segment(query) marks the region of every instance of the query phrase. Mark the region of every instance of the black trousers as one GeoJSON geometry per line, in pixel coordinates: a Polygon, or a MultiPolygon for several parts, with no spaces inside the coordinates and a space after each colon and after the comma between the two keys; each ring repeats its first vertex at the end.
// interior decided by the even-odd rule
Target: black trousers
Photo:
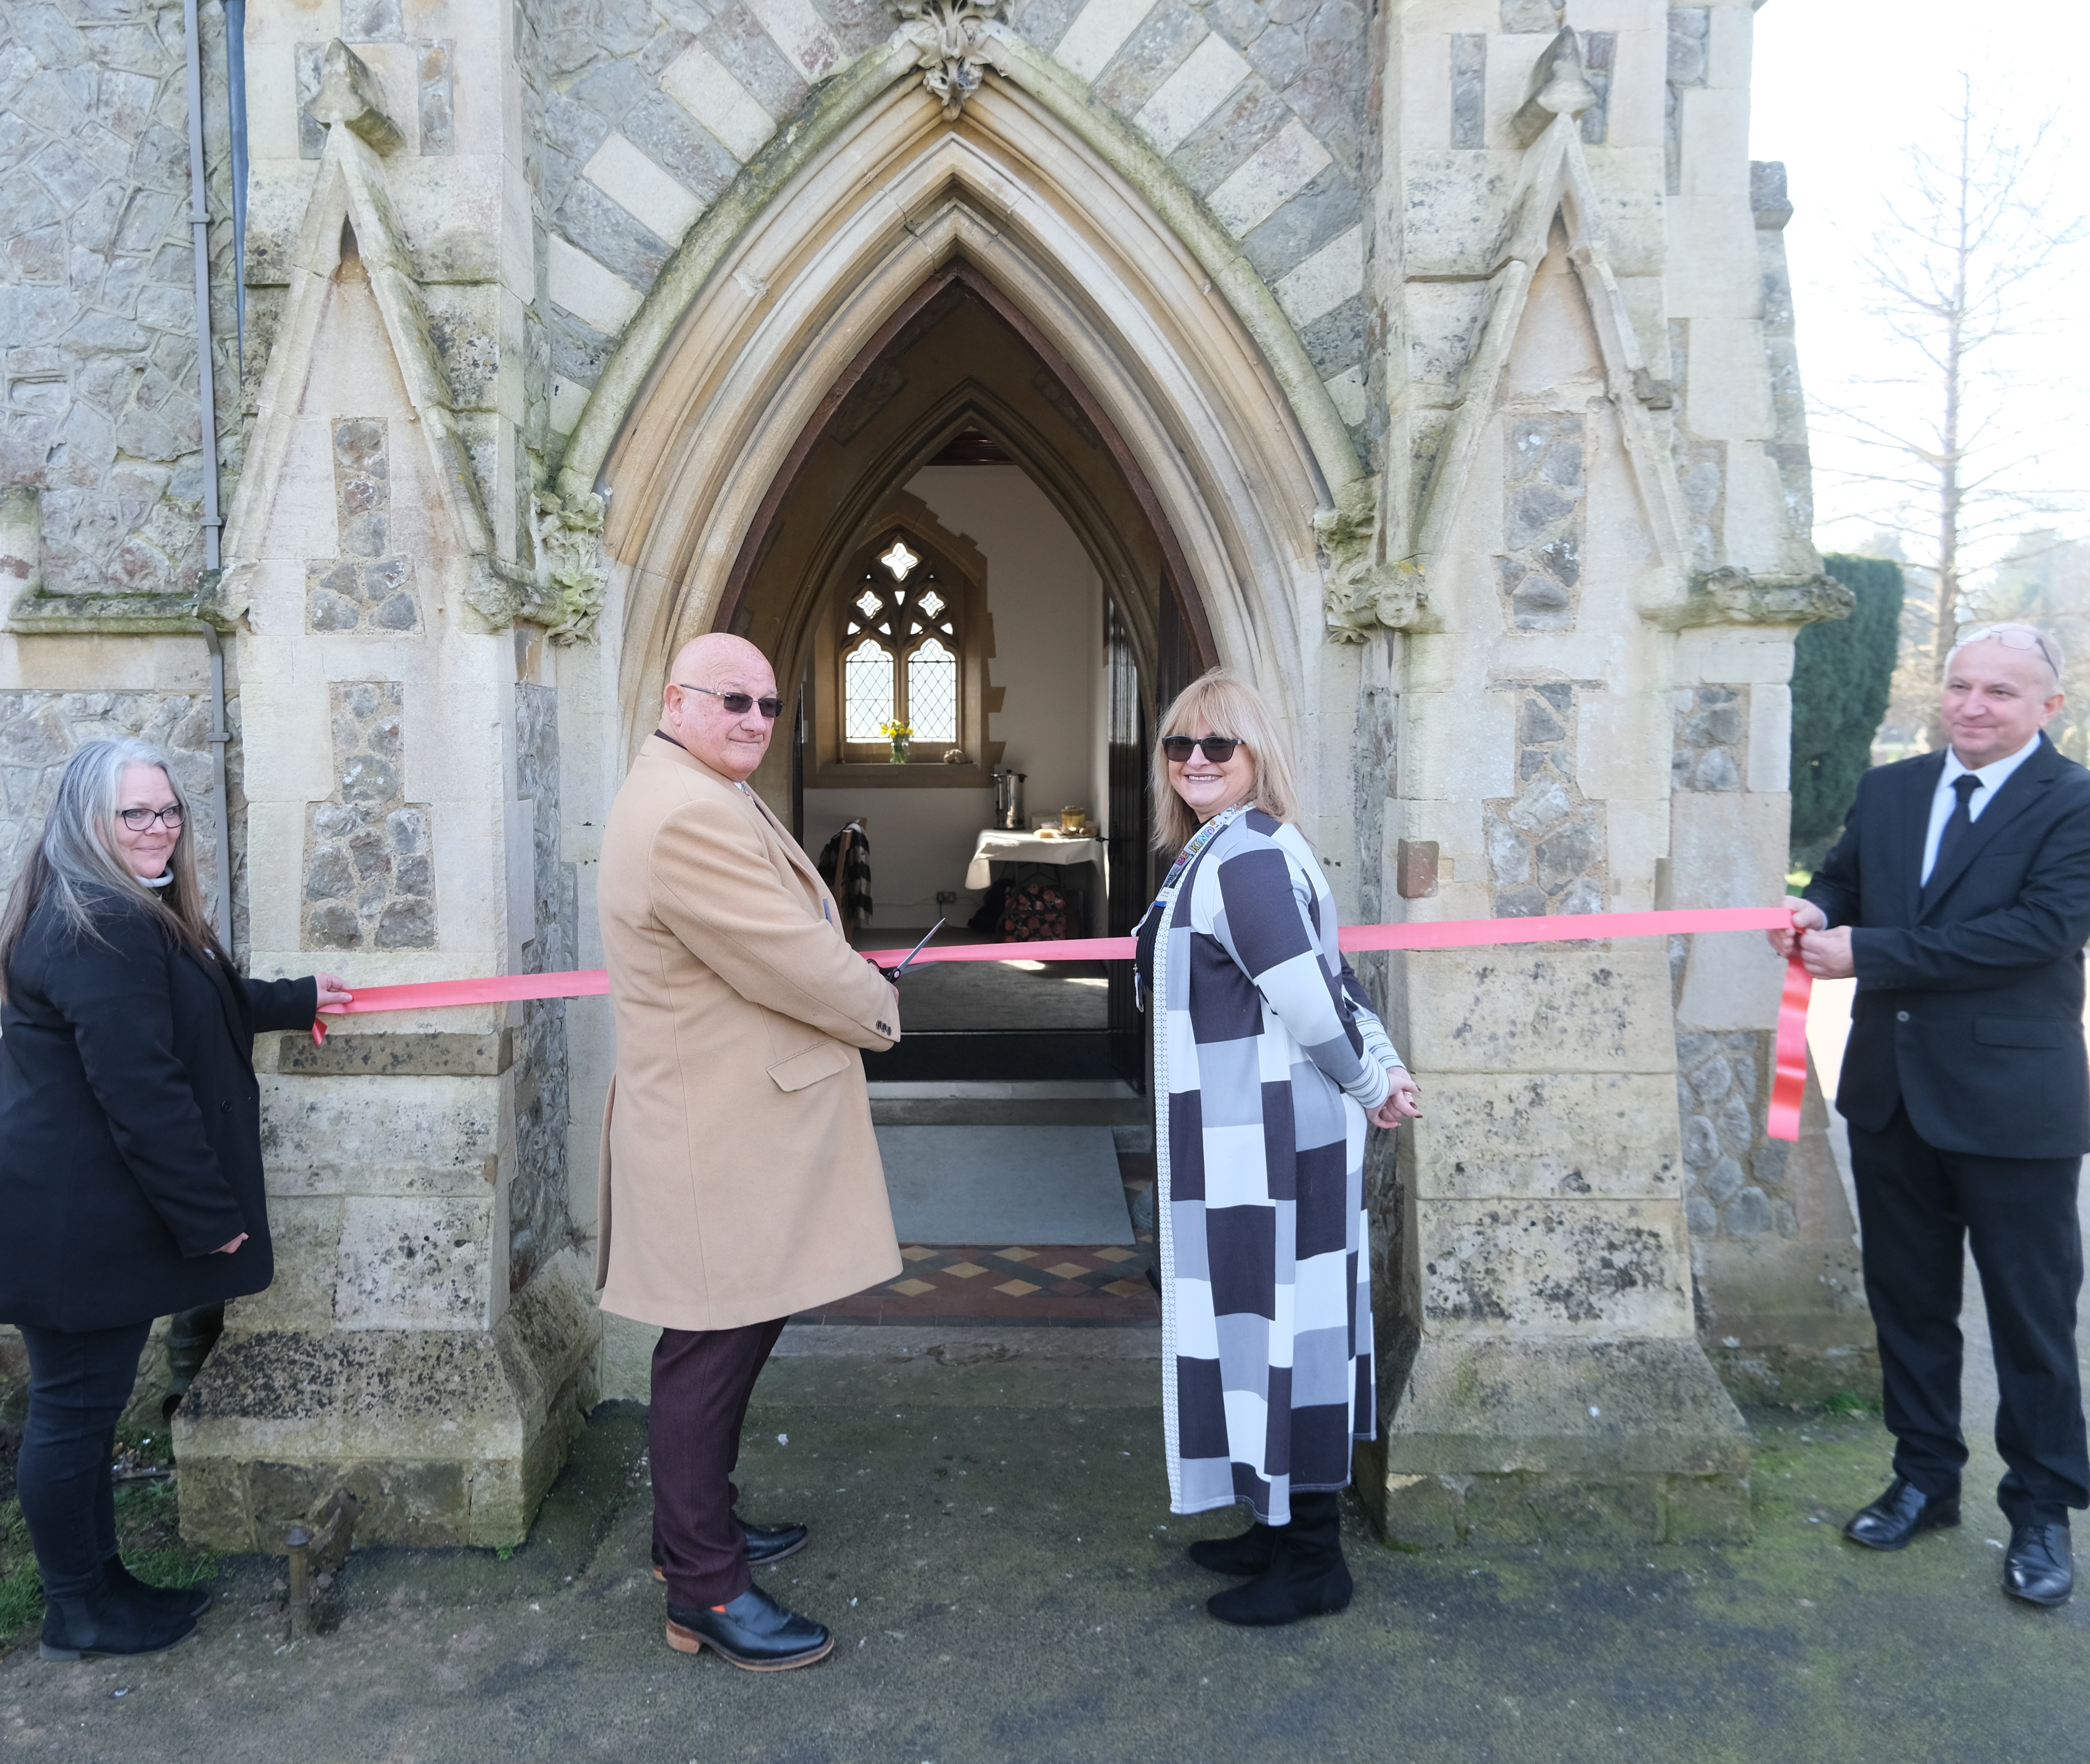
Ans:
{"type": "Polygon", "coordinates": [[[780,1319],[734,1329],[704,1332],[663,1331],[652,1362],[649,1459],[655,1495],[654,1538],[672,1606],[684,1610],[724,1605],[753,1585],[735,1507],[738,1495],[732,1478],[752,1390],[787,1320],[780,1319]]]}
{"type": "Polygon", "coordinates": [[[1967,1453],[1960,1427],[1963,1343],[1959,1327],[1965,1246],[1969,1239],[1985,1295],[1999,1386],[1996,1443],[2008,1469],[1998,1490],[1998,1504],[2011,1523],[2066,1521],[2068,1509],[2090,1507],[2090,1469],[2075,1335],[2077,1301],[2084,1271],[2077,1196],[2081,1160],[2005,1159],[1938,1151],[1920,1138],[1900,1107],[1882,1133],[1850,1127],[1867,1292],[1878,1333],[1887,1424],[1898,1439],[1894,1468],[1918,1489],[1937,1497],[1956,1495],[1967,1453]]]}
{"type": "Polygon", "coordinates": [[[18,1494],[48,1599],[80,1597],[102,1584],[105,1561],[118,1554],[110,1472],[117,1422],[134,1387],[138,1362],[152,1325],[150,1319],[101,1331],[68,1332],[20,1326],[31,1368],[26,1421],[16,1473],[18,1494]]]}

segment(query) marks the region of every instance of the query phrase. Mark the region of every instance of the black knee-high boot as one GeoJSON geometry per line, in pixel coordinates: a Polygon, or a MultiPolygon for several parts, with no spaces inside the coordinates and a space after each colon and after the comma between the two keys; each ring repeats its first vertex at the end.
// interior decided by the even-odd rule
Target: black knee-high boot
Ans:
{"type": "Polygon", "coordinates": [[[1339,1495],[1334,1491],[1293,1494],[1291,1524],[1272,1533],[1276,1542],[1270,1568],[1252,1581],[1214,1596],[1206,1604],[1209,1612],[1221,1621],[1243,1626],[1278,1626],[1309,1616],[1340,1611],[1348,1605],[1354,1588],[1340,1549],[1339,1495]]]}
{"type": "Polygon", "coordinates": [[[1234,1577],[1254,1577],[1267,1572],[1272,1563],[1279,1533],[1258,1519],[1245,1533],[1227,1538],[1197,1540],[1189,1546],[1188,1555],[1193,1563],[1212,1572],[1234,1577]]]}

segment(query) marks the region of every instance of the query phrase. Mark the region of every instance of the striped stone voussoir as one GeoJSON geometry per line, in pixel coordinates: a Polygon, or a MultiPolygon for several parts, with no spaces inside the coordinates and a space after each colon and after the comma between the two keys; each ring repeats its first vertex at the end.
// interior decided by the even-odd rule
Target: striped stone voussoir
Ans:
{"type": "MultiPolygon", "coordinates": [[[[1281,7],[1203,7],[1176,0],[1003,0],[999,28],[1029,40],[1086,84],[1096,104],[1133,127],[1236,240],[1292,318],[1338,410],[1353,427],[1365,419],[1365,267],[1363,256],[1365,21],[1354,0],[1281,7]]],[[[543,197],[551,236],[552,428],[570,432],[613,346],[677,243],[824,80],[887,41],[897,20],[892,6],[870,0],[731,0],[672,54],[664,39],[683,34],[662,20],[652,35],[574,28],[540,42],[536,80],[546,139],[543,197]]]]}

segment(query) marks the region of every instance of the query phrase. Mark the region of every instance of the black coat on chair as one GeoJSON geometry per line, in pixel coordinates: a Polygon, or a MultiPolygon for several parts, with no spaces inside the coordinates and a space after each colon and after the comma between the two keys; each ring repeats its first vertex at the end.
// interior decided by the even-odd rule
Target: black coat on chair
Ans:
{"type": "Polygon", "coordinates": [[[47,898],[33,914],[11,960],[0,1019],[0,1321],[72,1332],[112,1327],[261,1291],[273,1278],[251,1042],[256,1033],[307,1027],[315,1020],[315,979],[253,982],[178,943],[148,907],[110,898],[97,909],[98,937],[75,937],[47,898]],[[243,1232],[248,1240],[231,1255],[213,1253],[243,1232]]]}
{"type": "Polygon", "coordinates": [[[2016,769],[1924,885],[1919,877],[1933,800],[1945,762],[1941,751],[1865,773],[1841,837],[1804,891],[1834,926],[1850,926],[1858,985],[1836,1106],[1856,1126],[1881,1132],[1901,1102],[1920,1138],[1941,1151],[2021,1159],[2068,1158],[2090,1151],[2090,1084],[2084,1034],[2085,936],[2090,936],[2090,774],[2042,738],[2038,749],[2016,769]]]}

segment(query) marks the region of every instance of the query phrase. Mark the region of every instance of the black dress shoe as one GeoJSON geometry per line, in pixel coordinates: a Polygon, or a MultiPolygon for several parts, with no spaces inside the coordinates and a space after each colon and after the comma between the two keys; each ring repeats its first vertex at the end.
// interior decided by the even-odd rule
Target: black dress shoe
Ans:
{"type": "MultiPolygon", "coordinates": [[[[769,1565],[799,1552],[809,1540],[809,1529],[803,1524],[795,1523],[776,1526],[763,1526],[740,1521],[745,1542],[746,1559],[751,1568],[769,1565]]],[[[657,1542],[652,1551],[654,1578],[664,1583],[665,1578],[657,1542]]]]}
{"type": "Polygon", "coordinates": [[[2032,1522],[2014,1525],[2004,1566],[2004,1590],[2012,1597],[2041,1606],[2055,1606],[2066,1602],[2073,1594],[2073,1570],[2070,1528],[2065,1522],[2032,1522]]]}
{"type": "Polygon", "coordinates": [[[1187,1552],[1192,1562],[1214,1573],[1240,1577],[1256,1577],[1267,1573],[1273,1563],[1279,1533],[1260,1520],[1254,1521],[1247,1532],[1227,1538],[1199,1540],[1190,1544],[1187,1552]]]}
{"type": "Polygon", "coordinates": [[[746,1542],[746,1559],[750,1567],[763,1567],[796,1554],[806,1546],[809,1537],[808,1527],[798,1522],[770,1527],[741,1522],[746,1542]]]}
{"type": "Polygon", "coordinates": [[[1899,1475],[1879,1498],[1854,1516],[1843,1529],[1845,1538],[1873,1551],[1893,1551],[1904,1548],[1921,1532],[1956,1526],[1961,1522],[1959,1496],[1929,1497],[1899,1475]]]}
{"type": "Polygon", "coordinates": [[[175,1612],[186,1616],[200,1616],[212,1602],[212,1593],[201,1586],[161,1587],[140,1581],[125,1568],[119,1557],[113,1556],[105,1560],[105,1581],[111,1590],[146,1608],[175,1612]]]}
{"type": "Polygon", "coordinates": [[[716,1611],[704,1607],[687,1611],[669,1605],[666,1637],[672,1649],[693,1654],[710,1647],[734,1666],[753,1671],[778,1671],[809,1665],[825,1658],[834,1648],[833,1637],[826,1628],[783,1607],[758,1586],[751,1588],[716,1611]]]}

